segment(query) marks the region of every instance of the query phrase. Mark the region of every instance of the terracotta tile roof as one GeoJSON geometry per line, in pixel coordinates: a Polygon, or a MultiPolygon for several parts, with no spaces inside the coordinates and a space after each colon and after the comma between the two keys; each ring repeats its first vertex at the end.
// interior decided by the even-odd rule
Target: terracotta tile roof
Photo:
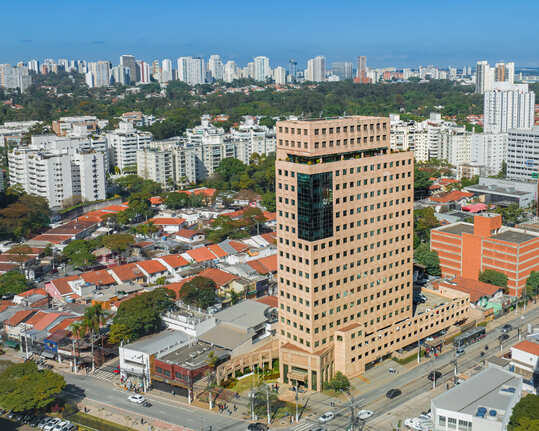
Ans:
{"type": "Polygon", "coordinates": [[[190,195],[190,194],[203,195],[208,197],[212,197],[216,192],[217,190],[213,188],[199,188],[201,189],[189,190],[178,190],[178,193],[184,193],[190,195]]]}
{"type": "Polygon", "coordinates": [[[35,310],[22,310],[17,312],[12,316],[12,317],[5,322],[6,325],[11,326],[15,326],[29,318],[32,314],[36,312],[35,310]]]}
{"type": "Polygon", "coordinates": [[[539,356],[539,344],[528,340],[525,340],[513,346],[512,347],[512,348],[526,352],[536,356],[539,356]]]}
{"type": "Polygon", "coordinates": [[[68,283],[68,282],[78,280],[80,279],[80,276],[76,275],[72,275],[74,276],[70,276],[56,279],[50,281],[50,282],[58,291],[61,295],[66,295],[72,293],[72,289],[68,283]]]}
{"type": "Polygon", "coordinates": [[[0,254],[0,262],[15,263],[19,264],[20,263],[25,263],[34,259],[35,259],[36,256],[30,255],[19,255],[4,253],[5,254],[0,254]]]}
{"type": "MultiPolygon", "coordinates": [[[[29,247],[30,250],[29,251],[28,255],[32,255],[37,256],[41,254],[45,249],[43,248],[33,247],[29,247]]],[[[16,255],[18,253],[13,253],[14,248],[12,248],[7,251],[3,254],[14,254],[16,255]]]]}
{"type": "Polygon", "coordinates": [[[113,212],[122,212],[128,209],[128,205],[111,205],[100,209],[102,210],[100,211],[113,212]]]}
{"type": "Polygon", "coordinates": [[[197,234],[202,232],[200,232],[195,230],[187,229],[180,229],[179,231],[174,234],[177,236],[178,236],[186,238],[191,238],[197,234]]]}
{"type": "Polygon", "coordinates": [[[20,293],[15,296],[21,297],[25,297],[33,295],[47,295],[47,293],[44,289],[40,288],[34,288],[20,293]]]}
{"type": "Polygon", "coordinates": [[[165,262],[173,268],[177,268],[188,265],[189,263],[186,259],[179,255],[167,255],[165,256],[158,257],[165,262]]]}
{"type": "Polygon", "coordinates": [[[277,237],[276,232],[268,232],[270,233],[265,233],[260,235],[261,237],[271,244],[275,244],[276,243],[276,239],[277,237]]]}
{"type": "Polygon", "coordinates": [[[201,247],[190,250],[189,249],[186,253],[194,260],[198,263],[216,259],[215,255],[206,247],[201,247]]]}
{"type": "Polygon", "coordinates": [[[261,274],[265,274],[272,273],[277,271],[277,254],[272,255],[268,256],[258,259],[245,262],[250,266],[256,271],[261,274]]]}
{"type": "Polygon", "coordinates": [[[444,178],[440,179],[439,183],[442,185],[455,184],[459,182],[457,179],[451,178],[444,178]]]}
{"type": "Polygon", "coordinates": [[[240,278],[237,276],[221,270],[217,268],[208,268],[196,275],[210,279],[214,281],[219,288],[229,283],[234,280],[240,278]]]}
{"type": "Polygon", "coordinates": [[[140,269],[135,263],[131,263],[122,265],[110,268],[114,273],[122,282],[143,278],[144,276],[143,272],[140,269]]]}
{"type": "Polygon", "coordinates": [[[25,323],[26,324],[33,327],[33,326],[48,314],[49,313],[47,313],[43,311],[38,311],[38,312],[29,318],[25,323]]]}
{"type": "Polygon", "coordinates": [[[135,297],[144,293],[146,293],[143,291],[139,291],[130,294],[114,302],[112,305],[117,308],[124,302],[129,300],[135,297]]]}
{"type": "Polygon", "coordinates": [[[276,214],[277,213],[273,212],[264,211],[263,214],[266,219],[266,221],[269,221],[276,220],[276,214]]]}
{"type": "Polygon", "coordinates": [[[14,263],[0,263],[0,273],[7,272],[16,269],[18,266],[18,264],[14,263]]]}
{"type": "Polygon", "coordinates": [[[258,302],[267,305],[271,307],[277,308],[278,306],[278,300],[277,296],[266,296],[255,299],[258,302]]]}
{"type": "Polygon", "coordinates": [[[220,247],[216,244],[212,244],[207,247],[215,256],[219,258],[224,257],[228,255],[228,253],[226,252],[220,247]]]}
{"type": "Polygon", "coordinates": [[[232,240],[231,240],[227,243],[238,252],[243,252],[249,249],[249,247],[245,244],[241,242],[232,240]]]}
{"type": "Polygon", "coordinates": [[[32,240],[39,241],[46,241],[55,244],[60,244],[71,239],[73,235],[56,235],[43,234],[39,235],[36,235],[38,236],[32,238],[32,240]]]}
{"type": "Polygon", "coordinates": [[[96,224],[94,222],[86,221],[80,221],[71,221],[65,224],[55,228],[47,230],[44,234],[53,235],[74,235],[83,232],[96,224]]]}
{"type": "Polygon", "coordinates": [[[151,205],[159,205],[163,203],[163,199],[159,196],[153,196],[155,197],[151,197],[150,200],[151,205]]]}
{"type": "Polygon", "coordinates": [[[469,198],[473,196],[473,193],[458,191],[459,190],[455,190],[445,194],[435,197],[431,197],[430,200],[435,202],[444,203],[459,201],[465,198],[469,198]]]}
{"type": "Polygon", "coordinates": [[[449,284],[442,282],[440,284],[447,287],[469,294],[471,302],[477,302],[480,298],[485,296],[490,297],[502,289],[501,287],[486,283],[476,280],[465,278],[459,278],[461,277],[453,279],[454,285],[453,283],[449,284]]]}
{"type": "Polygon", "coordinates": [[[159,273],[168,271],[167,270],[167,269],[163,264],[156,260],[146,260],[144,261],[136,262],[136,264],[150,275],[159,273]]]}
{"type": "Polygon", "coordinates": [[[168,217],[156,217],[149,220],[147,222],[151,222],[155,225],[182,225],[186,220],[182,218],[168,217]]]}
{"type": "Polygon", "coordinates": [[[135,247],[144,248],[153,245],[153,242],[151,241],[141,241],[134,244],[132,245],[135,247]]]}
{"type": "Polygon", "coordinates": [[[86,272],[81,274],[81,277],[87,282],[93,284],[97,286],[108,286],[117,283],[107,270],[98,270],[96,271],[92,271],[86,272]]]}
{"type": "Polygon", "coordinates": [[[52,333],[63,330],[68,330],[69,327],[74,323],[81,320],[83,318],[81,317],[75,317],[71,318],[68,318],[64,319],[59,323],[50,329],[51,334],[52,333]]]}
{"type": "Polygon", "coordinates": [[[63,315],[63,313],[46,313],[48,314],[41,319],[35,324],[34,325],[34,329],[42,331],[44,330],[50,325],[56,321],[59,317],[63,315]]]}
{"type": "Polygon", "coordinates": [[[195,277],[193,276],[185,279],[179,282],[173,283],[164,286],[162,287],[171,290],[175,293],[177,299],[181,298],[180,297],[180,291],[184,284],[190,281],[195,277]]]}

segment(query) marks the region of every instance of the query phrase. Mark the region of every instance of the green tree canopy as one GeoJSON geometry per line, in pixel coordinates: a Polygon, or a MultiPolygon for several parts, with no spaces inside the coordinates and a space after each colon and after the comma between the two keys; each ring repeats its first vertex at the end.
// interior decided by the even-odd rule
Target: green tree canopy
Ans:
{"type": "Polygon", "coordinates": [[[28,282],[25,277],[20,271],[12,270],[0,275],[0,295],[17,294],[27,290],[29,286],[28,282]]]}
{"type": "Polygon", "coordinates": [[[190,206],[190,199],[187,193],[170,192],[165,195],[164,202],[168,209],[180,209],[185,208],[190,206]]]}
{"type": "Polygon", "coordinates": [[[65,247],[63,251],[63,255],[68,261],[72,265],[76,268],[85,268],[95,263],[96,257],[92,253],[92,248],[90,242],[82,239],[72,241],[65,247]]]}
{"type": "Polygon", "coordinates": [[[513,408],[512,414],[508,426],[508,431],[534,431],[539,430],[539,395],[528,394],[519,401],[513,408]]]}
{"type": "Polygon", "coordinates": [[[503,273],[490,269],[487,269],[479,274],[479,281],[501,287],[507,288],[507,284],[508,280],[507,276],[503,273]]]}
{"type": "Polygon", "coordinates": [[[157,288],[155,290],[138,295],[122,303],[121,304],[113,320],[110,331],[111,341],[117,343],[121,341],[133,341],[145,335],[157,332],[162,329],[161,313],[171,308],[173,305],[174,292],[164,288],[157,288]]]}
{"type": "Polygon", "coordinates": [[[53,402],[65,386],[65,381],[62,376],[49,370],[39,370],[35,362],[28,361],[23,363],[10,365],[6,370],[0,374],[0,404],[4,409],[19,412],[45,408],[53,402]]]}
{"type": "Polygon", "coordinates": [[[421,169],[416,165],[414,169],[414,200],[423,199],[429,195],[429,188],[432,184],[429,178],[432,176],[427,170],[421,169]]]}
{"type": "Polygon", "coordinates": [[[112,251],[116,253],[121,253],[126,251],[134,242],[134,238],[131,234],[119,233],[117,234],[107,235],[103,236],[102,242],[104,246],[108,248],[112,251]]]}
{"type": "Polygon", "coordinates": [[[115,183],[119,186],[121,191],[124,196],[128,196],[132,194],[139,193],[145,194],[149,196],[149,197],[158,195],[162,192],[162,188],[160,184],[154,181],[144,179],[134,174],[130,174],[121,177],[115,180],[115,183]]]}
{"type": "Polygon", "coordinates": [[[532,296],[536,296],[539,292],[539,271],[532,271],[526,282],[526,287],[527,295],[532,296]]]}
{"type": "Polygon", "coordinates": [[[348,378],[343,374],[339,371],[335,374],[335,375],[327,384],[327,388],[333,390],[337,392],[344,392],[350,389],[350,383],[348,378]]]}
{"type": "Polygon", "coordinates": [[[216,290],[217,287],[214,281],[204,277],[198,276],[183,285],[180,291],[180,299],[187,304],[192,305],[204,309],[216,303],[217,299],[216,290]]]}
{"type": "Polygon", "coordinates": [[[441,274],[439,258],[435,251],[431,251],[428,244],[422,242],[414,251],[414,261],[420,264],[425,266],[427,273],[434,276],[438,276],[441,274]]]}
{"type": "Polygon", "coordinates": [[[436,217],[433,207],[428,207],[426,208],[418,209],[414,210],[414,248],[418,247],[421,243],[430,243],[430,230],[441,225],[436,217]]]}

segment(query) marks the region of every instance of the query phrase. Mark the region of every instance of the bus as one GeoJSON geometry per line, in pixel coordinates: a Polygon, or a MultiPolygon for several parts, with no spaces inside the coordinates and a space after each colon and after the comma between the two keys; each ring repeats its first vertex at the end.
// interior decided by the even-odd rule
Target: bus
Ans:
{"type": "Polygon", "coordinates": [[[455,338],[453,342],[456,349],[459,349],[476,342],[485,337],[486,333],[485,327],[475,327],[464,332],[460,335],[455,338]]]}

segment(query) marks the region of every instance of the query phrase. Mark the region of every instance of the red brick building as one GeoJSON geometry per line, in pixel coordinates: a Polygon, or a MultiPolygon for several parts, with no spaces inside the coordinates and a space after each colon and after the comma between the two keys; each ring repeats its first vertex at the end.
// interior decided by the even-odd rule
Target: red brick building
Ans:
{"type": "Polygon", "coordinates": [[[521,296],[524,291],[526,281],[532,271],[539,271],[539,233],[502,226],[501,215],[485,213],[474,217],[474,224],[459,222],[439,227],[431,231],[431,250],[436,251],[440,259],[441,272],[444,277],[453,276],[477,280],[481,271],[491,269],[506,274],[508,278],[508,294],[515,296],[521,296]]]}

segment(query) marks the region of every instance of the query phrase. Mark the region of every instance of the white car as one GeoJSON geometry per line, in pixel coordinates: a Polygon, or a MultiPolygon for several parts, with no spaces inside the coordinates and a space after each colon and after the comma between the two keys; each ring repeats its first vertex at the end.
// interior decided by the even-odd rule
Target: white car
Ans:
{"type": "Polygon", "coordinates": [[[371,417],[374,413],[373,411],[369,410],[360,410],[357,415],[357,418],[361,420],[365,420],[371,417]]]}
{"type": "Polygon", "coordinates": [[[422,428],[423,430],[421,423],[416,419],[418,418],[407,418],[406,420],[405,418],[404,425],[407,427],[417,431],[422,431],[422,428]]]}
{"type": "Polygon", "coordinates": [[[333,412],[327,412],[318,418],[318,421],[321,423],[326,423],[334,419],[335,415],[333,412]]]}
{"type": "Polygon", "coordinates": [[[146,401],[144,397],[143,396],[139,394],[135,394],[128,397],[128,399],[129,401],[134,403],[141,404],[145,402],[146,401]]]}
{"type": "Polygon", "coordinates": [[[54,419],[50,421],[45,425],[43,426],[43,430],[45,431],[49,431],[53,430],[58,423],[62,421],[58,418],[54,418],[54,419]]]}
{"type": "Polygon", "coordinates": [[[52,431],[63,431],[66,426],[70,424],[70,422],[68,421],[61,421],[57,423],[56,424],[51,430],[52,431]]]}

